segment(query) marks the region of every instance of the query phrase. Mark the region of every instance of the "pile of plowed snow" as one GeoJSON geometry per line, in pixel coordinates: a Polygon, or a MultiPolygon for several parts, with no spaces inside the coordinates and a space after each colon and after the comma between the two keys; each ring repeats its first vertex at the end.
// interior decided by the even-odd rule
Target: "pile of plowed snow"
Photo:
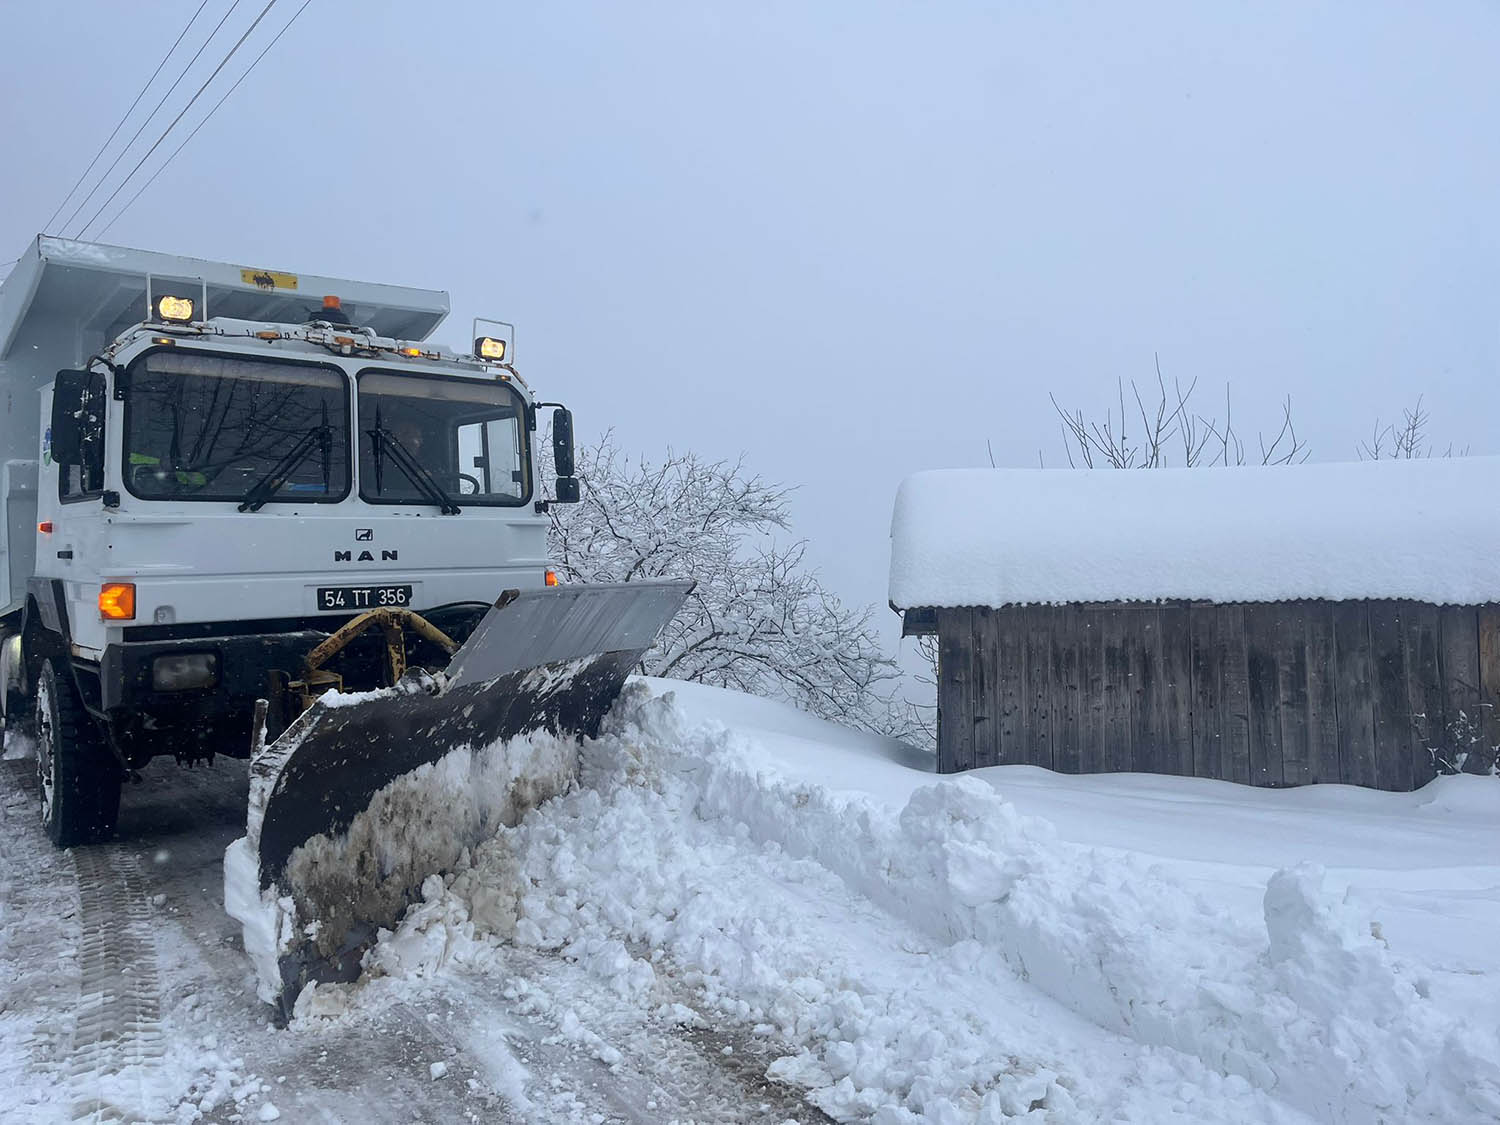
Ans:
{"type": "MultiPolygon", "coordinates": [[[[1500,1117],[1500,1043],[1496,1012],[1478,1023],[1432,1000],[1429,973],[1392,952],[1375,926],[1310,862],[1274,872],[1255,917],[1193,892],[1176,874],[1135,854],[1068,842],[1045,820],[1025,815],[989,782],[971,776],[938,781],[889,760],[900,752],[830,727],[824,755],[808,722],[753,737],[690,715],[659,682],[632,685],[598,739],[585,744],[580,785],[464,856],[457,871],[427,880],[423,901],[367,957],[368,975],[422,979],[456,966],[482,971],[498,964],[502,943],[559,951],[622,1003],[648,1009],[661,1001],[661,974],[689,983],[703,1009],[783,1045],[770,1076],[805,1087],[812,1102],[839,1120],[987,1122],[1024,1114],[1059,1119],[1479,1120],[1500,1117]],[[903,785],[864,785],[860,770],[905,771],[905,805],[890,799],[903,785]]],[[[1500,813],[1500,782],[1453,778],[1466,796],[1500,813]]],[[[298,1004],[301,1016],[327,1010],[328,990],[309,989],[298,1004]]]]}

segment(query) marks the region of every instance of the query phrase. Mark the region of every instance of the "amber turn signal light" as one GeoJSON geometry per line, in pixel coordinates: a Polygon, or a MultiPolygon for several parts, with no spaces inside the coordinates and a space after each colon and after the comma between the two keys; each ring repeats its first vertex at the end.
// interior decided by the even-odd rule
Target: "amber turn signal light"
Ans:
{"type": "Polygon", "coordinates": [[[544,580],[545,587],[555,587],[559,585],[559,579],[557,573],[553,570],[549,569],[545,571],[544,580]]]}
{"type": "Polygon", "coordinates": [[[131,620],[135,618],[135,588],[133,583],[107,583],[101,586],[98,598],[99,611],[102,618],[108,620],[131,620]]]}

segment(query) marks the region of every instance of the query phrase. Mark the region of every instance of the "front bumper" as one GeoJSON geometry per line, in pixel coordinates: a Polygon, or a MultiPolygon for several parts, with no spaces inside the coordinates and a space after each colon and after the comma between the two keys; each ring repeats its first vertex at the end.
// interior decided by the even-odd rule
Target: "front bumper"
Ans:
{"type": "Polygon", "coordinates": [[[264,698],[269,690],[269,672],[274,669],[290,672],[300,668],[307,653],[329,634],[308,630],[299,632],[209,637],[113,644],[106,647],[100,666],[101,709],[106,713],[135,710],[151,713],[190,710],[205,718],[215,714],[249,712],[257,698],[264,698]],[[204,687],[163,693],[153,686],[152,665],[159,656],[210,653],[216,657],[218,672],[216,682],[204,687]]]}

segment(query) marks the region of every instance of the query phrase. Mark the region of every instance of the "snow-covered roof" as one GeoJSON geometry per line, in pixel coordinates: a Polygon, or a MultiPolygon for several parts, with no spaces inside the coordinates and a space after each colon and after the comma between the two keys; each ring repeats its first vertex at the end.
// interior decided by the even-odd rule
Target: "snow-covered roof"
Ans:
{"type": "Polygon", "coordinates": [[[893,517],[890,600],[898,608],[1171,600],[1261,602],[1306,599],[1400,598],[1439,604],[1478,604],[1500,601],[1500,457],[1203,469],[1109,470],[950,470],[916,473],[899,486],[893,517]]]}

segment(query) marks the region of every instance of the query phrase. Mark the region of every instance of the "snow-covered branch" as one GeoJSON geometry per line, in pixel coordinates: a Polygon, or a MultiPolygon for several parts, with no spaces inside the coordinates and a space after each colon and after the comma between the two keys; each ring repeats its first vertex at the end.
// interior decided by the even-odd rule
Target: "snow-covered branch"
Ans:
{"type": "Polygon", "coordinates": [[[579,504],[552,507],[551,548],[566,582],[623,582],[682,577],[697,580],[695,592],[644,659],[642,671],[785,700],[819,716],[884,733],[905,733],[904,712],[890,697],[900,671],[880,648],[870,610],[845,607],[805,564],[806,541],[780,542],[776,534],[788,530],[790,489],[751,472],[743,460],[711,461],[690,452],[669,451],[660,463],[625,455],[608,433],[595,443],[578,448],[576,460],[583,493],[579,504]]]}

